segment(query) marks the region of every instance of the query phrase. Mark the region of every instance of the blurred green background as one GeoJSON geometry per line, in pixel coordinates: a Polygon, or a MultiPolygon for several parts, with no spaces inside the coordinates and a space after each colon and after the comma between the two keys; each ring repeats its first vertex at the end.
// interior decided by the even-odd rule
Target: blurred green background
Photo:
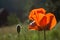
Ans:
{"type": "MultiPolygon", "coordinates": [[[[0,40],[39,40],[40,37],[40,40],[44,40],[44,38],[43,31],[32,31],[28,29],[29,22],[28,17],[30,11],[35,8],[39,8],[42,7],[46,9],[48,13],[49,12],[53,12],[51,13],[55,14],[56,17],[58,22],[54,29],[52,30],[46,31],[46,40],[60,40],[60,21],[59,23],[60,19],[60,3],[59,5],[60,1],[60,0],[0,0],[0,33],[0,40]],[[5,19],[2,17],[4,16],[1,16],[1,14],[4,15],[2,14],[7,12],[2,12],[4,11],[1,12],[1,8],[7,9],[6,10],[8,13],[9,14],[5,19]],[[21,28],[22,26],[20,33],[18,38],[18,34],[16,30],[16,25],[18,24],[22,25],[21,28]],[[3,25],[4,21],[5,20],[6,20],[5,25],[4,24],[3,25]],[[2,23],[3,22],[2,24],[1,22],[1,20],[2,20],[3,20],[2,23]],[[3,19],[1,19],[1,18],[3,18],[3,19]]],[[[8,14],[6,14],[6,15],[7,15],[8,14]]]]}

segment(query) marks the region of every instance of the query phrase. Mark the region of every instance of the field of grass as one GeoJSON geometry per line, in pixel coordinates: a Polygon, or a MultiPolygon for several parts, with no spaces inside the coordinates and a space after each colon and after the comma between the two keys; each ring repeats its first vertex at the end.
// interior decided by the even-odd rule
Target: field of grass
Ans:
{"type": "MultiPolygon", "coordinates": [[[[27,24],[23,24],[23,26],[22,27],[19,35],[16,30],[16,25],[13,25],[8,27],[8,26],[0,28],[0,40],[44,40],[44,32],[42,31],[33,31],[28,29],[28,25],[27,24]]],[[[60,23],[58,23],[54,29],[49,31],[46,31],[46,40],[60,40],[60,23]]]]}

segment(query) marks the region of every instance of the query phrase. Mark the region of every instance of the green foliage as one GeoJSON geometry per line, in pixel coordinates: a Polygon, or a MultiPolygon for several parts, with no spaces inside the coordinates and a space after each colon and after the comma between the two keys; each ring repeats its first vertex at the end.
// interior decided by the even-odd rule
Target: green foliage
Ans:
{"type": "Polygon", "coordinates": [[[60,38],[59,32],[55,30],[53,32],[52,30],[51,36],[52,40],[59,40],[60,38]]]}
{"type": "MultiPolygon", "coordinates": [[[[22,27],[19,35],[18,34],[16,31],[16,27],[15,28],[16,24],[15,26],[6,28],[5,31],[1,31],[0,34],[0,40],[40,40],[38,39],[43,40],[44,40],[44,32],[42,31],[33,31],[28,29],[28,24],[24,23],[21,27],[22,27]],[[10,34],[8,30],[8,33],[6,33],[7,29],[10,29],[10,34]],[[14,29],[15,31],[13,31],[14,29]],[[13,29],[13,30],[12,31],[12,29],[13,29]],[[4,34],[4,32],[5,32],[5,33],[4,34]],[[13,33],[12,34],[12,32],[13,32],[13,33]]],[[[46,32],[46,40],[60,40],[60,28],[59,30],[57,29],[53,30],[49,31],[51,30],[47,31],[46,32]]],[[[60,25],[60,24],[59,23],[59,25],[60,25]]],[[[57,26],[56,25],[56,27],[57,27],[57,26]]],[[[2,29],[3,29],[3,28],[2,27],[2,29]]]]}
{"type": "Polygon", "coordinates": [[[16,15],[17,14],[10,14],[8,17],[8,25],[18,24],[16,23],[18,23],[18,19],[16,15]]]}

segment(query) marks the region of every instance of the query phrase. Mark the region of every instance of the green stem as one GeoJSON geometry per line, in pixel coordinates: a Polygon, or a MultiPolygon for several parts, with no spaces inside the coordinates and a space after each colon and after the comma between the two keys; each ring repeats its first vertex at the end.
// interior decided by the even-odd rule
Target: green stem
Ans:
{"type": "Polygon", "coordinates": [[[38,40],[40,40],[40,31],[38,31],[38,40]]]}
{"type": "Polygon", "coordinates": [[[44,40],[46,40],[46,31],[44,29],[44,40]]]}
{"type": "Polygon", "coordinates": [[[18,40],[20,40],[20,33],[18,33],[18,40]]]}

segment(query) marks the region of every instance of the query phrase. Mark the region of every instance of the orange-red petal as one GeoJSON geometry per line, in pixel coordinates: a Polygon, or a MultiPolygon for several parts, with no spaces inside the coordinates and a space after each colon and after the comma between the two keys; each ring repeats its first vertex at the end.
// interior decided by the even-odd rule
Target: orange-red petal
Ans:
{"type": "Polygon", "coordinates": [[[46,10],[43,8],[38,8],[36,12],[37,13],[46,14],[46,10]]]}
{"type": "MultiPolygon", "coordinates": [[[[46,13],[47,19],[47,23],[49,24],[49,28],[50,30],[55,27],[55,26],[57,22],[55,17],[52,13],[48,13],[47,15],[46,13]]],[[[47,27],[48,27],[48,26],[47,25],[47,27]]]]}
{"type": "Polygon", "coordinates": [[[47,17],[45,15],[41,20],[39,24],[40,24],[40,26],[44,29],[47,24],[47,17]]]}
{"type": "Polygon", "coordinates": [[[32,22],[29,26],[29,29],[32,30],[38,30],[38,27],[35,22],[33,24],[32,22]]]}
{"type": "MultiPolygon", "coordinates": [[[[46,12],[47,11],[43,8],[37,8],[39,9],[35,9],[30,12],[29,17],[30,20],[34,20],[36,16],[38,16],[40,14],[45,14],[46,12]]],[[[37,19],[37,18],[36,17],[36,19],[37,19]]]]}

